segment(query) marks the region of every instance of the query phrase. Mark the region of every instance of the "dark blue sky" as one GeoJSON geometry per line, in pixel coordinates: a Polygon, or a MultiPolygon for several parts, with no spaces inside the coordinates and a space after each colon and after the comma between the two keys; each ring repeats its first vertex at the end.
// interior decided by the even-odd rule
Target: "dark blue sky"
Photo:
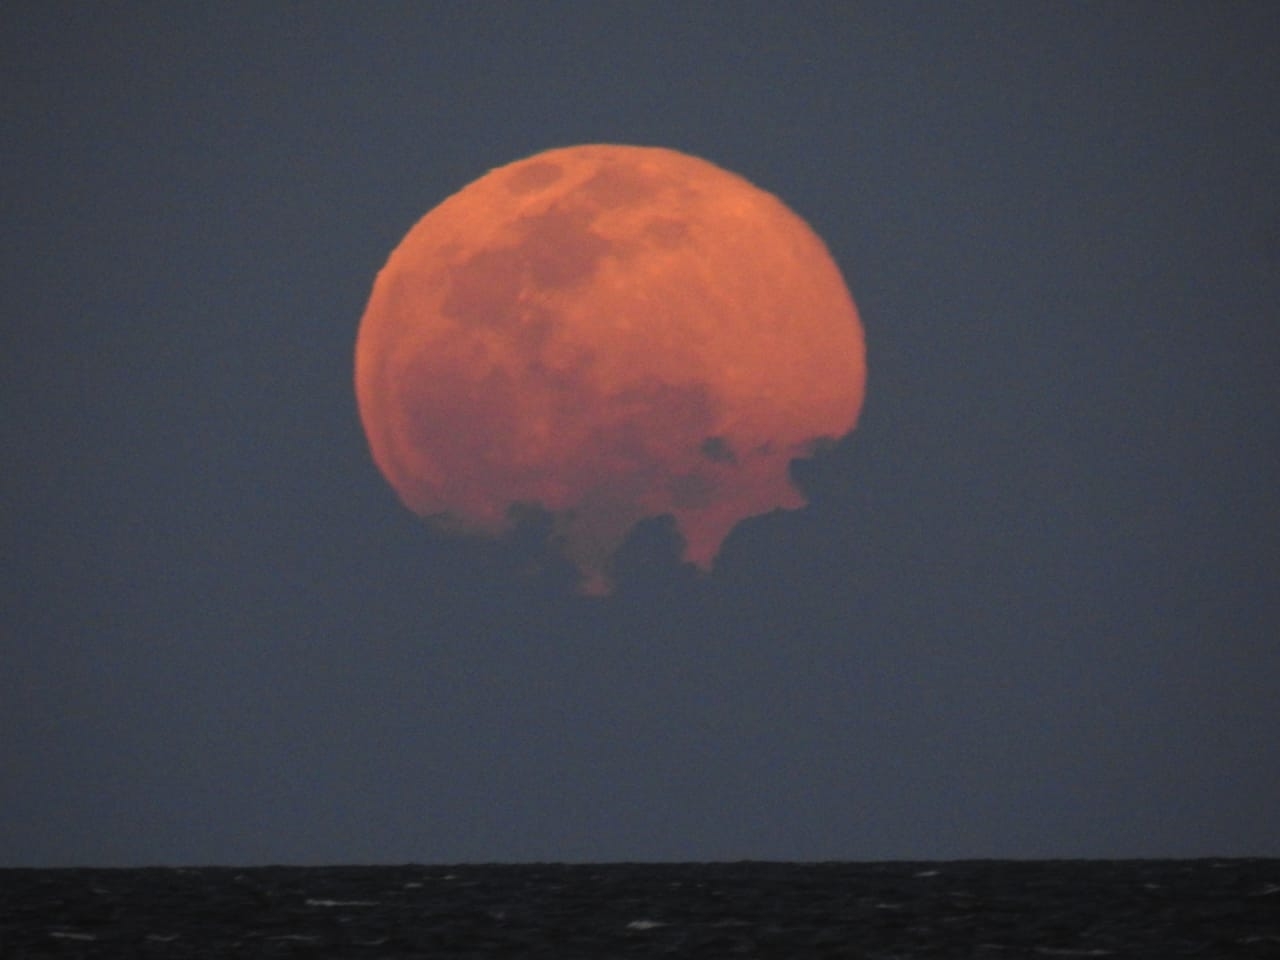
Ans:
{"type": "Polygon", "coordinates": [[[1280,315],[1280,26],[1271,4],[592,4],[19,4],[1,14],[3,119],[3,603],[0,614],[0,865],[510,860],[1280,855],[1280,315]],[[615,598],[575,598],[558,575],[518,578],[537,537],[486,545],[443,540],[401,508],[367,456],[350,388],[354,334],[376,271],[408,228],[434,204],[491,168],[549,147],[597,141],[663,145],[708,158],[779,195],[826,239],[864,315],[870,373],[862,424],[847,442],[794,470],[811,506],[741,524],[711,578],[692,582],[672,561],[660,522],[637,533],[615,598]]]}

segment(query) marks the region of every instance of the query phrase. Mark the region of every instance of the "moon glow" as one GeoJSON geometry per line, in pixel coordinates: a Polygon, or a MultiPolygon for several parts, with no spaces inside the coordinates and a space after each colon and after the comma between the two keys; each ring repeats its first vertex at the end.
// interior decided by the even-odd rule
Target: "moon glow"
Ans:
{"type": "Polygon", "coordinates": [[[707,570],[728,533],[741,519],[805,502],[789,481],[788,463],[854,428],[865,391],[865,356],[862,323],[842,277],[821,239],[777,198],[707,161],[662,148],[590,145],[550,150],[493,170],[436,206],[408,232],[377,277],[356,339],[355,384],[359,412],[374,461],[407,508],[465,532],[498,535],[509,525],[512,506],[533,503],[552,514],[560,547],[580,567],[587,590],[607,590],[609,559],[640,519],[670,514],[686,541],[685,558],[707,570]]]}

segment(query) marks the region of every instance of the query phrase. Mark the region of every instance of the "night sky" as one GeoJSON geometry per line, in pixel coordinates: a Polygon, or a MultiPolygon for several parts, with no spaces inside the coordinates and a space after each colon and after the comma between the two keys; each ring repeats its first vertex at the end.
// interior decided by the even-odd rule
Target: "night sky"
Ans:
{"type": "Polygon", "coordinates": [[[588,4],[9,4],[1,16],[3,119],[3,599],[0,617],[0,865],[1280,855],[1280,20],[1272,3],[588,4]],[[354,405],[352,365],[355,332],[377,270],[417,218],[488,169],[548,148],[591,141],[666,146],[709,159],[778,195],[822,234],[851,287],[867,329],[869,393],[857,431],[791,471],[810,506],[740,523],[708,577],[691,575],[661,518],[641,525],[618,557],[614,597],[577,597],[534,518],[499,543],[449,539],[404,510],[370,459],[354,405]]]}

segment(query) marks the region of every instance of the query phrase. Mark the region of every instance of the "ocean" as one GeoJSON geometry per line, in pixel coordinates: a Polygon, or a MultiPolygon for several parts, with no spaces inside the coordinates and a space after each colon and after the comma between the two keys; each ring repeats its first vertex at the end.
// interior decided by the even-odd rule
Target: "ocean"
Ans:
{"type": "Polygon", "coordinates": [[[1077,957],[1153,958],[1280,958],[1280,859],[1205,859],[1201,860],[738,863],[501,864],[299,867],[176,867],[129,869],[0,869],[0,958],[471,958],[858,958],[862,960],[1077,957]]]}

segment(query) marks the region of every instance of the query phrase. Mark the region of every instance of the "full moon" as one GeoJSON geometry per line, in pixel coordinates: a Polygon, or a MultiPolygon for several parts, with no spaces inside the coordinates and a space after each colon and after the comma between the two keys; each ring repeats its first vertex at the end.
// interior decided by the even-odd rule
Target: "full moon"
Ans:
{"type": "Polygon", "coordinates": [[[374,461],[406,507],[455,531],[500,536],[518,505],[535,505],[552,515],[558,547],[579,567],[586,592],[608,592],[610,559],[638,521],[670,514],[685,540],[685,559],[708,570],[730,529],[745,518],[805,503],[789,480],[789,463],[855,427],[865,388],[865,340],[857,311],[836,263],[817,234],[778,198],[710,162],[664,148],[587,144],[555,149],[492,170],[435,207],[409,231],[377,276],[355,343],[355,386],[359,412],[374,461]]]}

